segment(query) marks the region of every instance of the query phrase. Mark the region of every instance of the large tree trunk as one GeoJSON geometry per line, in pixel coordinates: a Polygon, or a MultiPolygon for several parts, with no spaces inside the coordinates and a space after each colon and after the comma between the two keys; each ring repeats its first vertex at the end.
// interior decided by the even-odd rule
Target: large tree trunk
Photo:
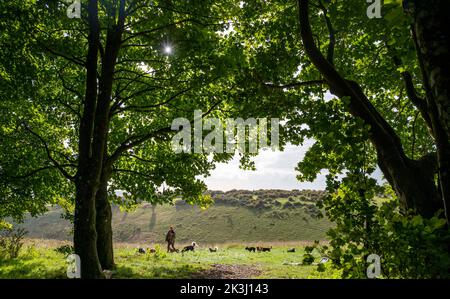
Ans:
{"type": "Polygon", "coordinates": [[[74,223],[74,241],[75,253],[80,257],[81,267],[81,278],[85,279],[102,278],[104,277],[97,253],[97,237],[95,223],[95,198],[96,188],[95,183],[88,184],[87,181],[83,180],[76,181],[77,188],[76,193],[76,203],[74,223]]]}
{"type": "Polygon", "coordinates": [[[98,257],[97,250],[96,217],[95,202],[96,193],[98,189],[102,166],[103,156],[104,128],[97,123],[97,116],[101,115],[97,102],[97,78],[98,54],[100,42],[100,28],[98,20],[98,4],[96,0],[90,0],[88,6],[88,12],[89,34],[88,40],[89,46],[86,61],[86,87],[82,119],[81,117],[79,132],[78,167],[76,177],[75,219],[74,220],[74,241],[75,253],[80,257],[81,265],[81,278],[104,278],[98,257]]]}
{"type": "MultiPolygon", "coordinates": [[[[443,207],[441,196],[434,179],[434,175],[437,169],[436,164],[436,154],[430,154],[419,160],[410,160],[405,154],[399,137],[393,129],[375,108],[366,96],[358,83],[347,80],[340,75],[332,63],[325,58],[315,44],[309,21],[309,0],[298,0],[299,8],[300,33],[306,53],[312,62],[323,76],[333,94],[341,98],[346,97],[350,99],[349,113],[363,120],[370,128],[370,140],[377,150],[378,163],[385,176],[400,198],[403,209],[414,209],[420,214],[426,217],[431,217],[438,209],[443,207]]],[[[429,6],[428,1],[424,5],[429,6]]]]}
{"type": "Polygon", "coordinates": [[[95,119],[98,129],[100,138],[94,138],[93,143],[94,148],[102,148],[102,168],[98,190],[96,196],[96,210],[97,250],[100,262],[103,269],[114,269],[114,263],[112,233],[112,216],[110,202],[109,204],[107,193],[108,182],[110,178],[112,165],[108,161],[107,146],[108,148],[108,132],[109,128],[111,99],[115,68],[121,44],[121,39],[124,28],[125,16],[125,0],[121,0],[119,6],[119,15],[117,25],[108,28],[104,55],[102,58],[102,67],[101,76],[99,82],[99,90],[97,112],[95,119]]]}
{"type": "Polygon", "coordinates": [[[439,170],[439,182],[441,194],[445,208],[447,219],[449,219],[450,201],[450,26],[448,26],[448,14],[450,10],[450,1],[446,0],[416,0],[412,1],[404,1],[405,12],[412,18],[412,30],[427,97],[428,112],[430,116],[436,144],[439,170]]]}
{"type": "Polygon", "coordinates": [[[104,171],[101,178],[99,190],[97,191],[96,198],[96,219],[97,241],[97,250],[102,269],[106,269],[110,270],[114,269],[115,265],[114,261],[113,244],[112,219],[112,215],[111,206],[108,199],[107,188],[109,176],[109,173],[104,171]]]}
{"type": "Polygon", "coordinates": [[[428,218],[432,217],[439,209],[442,209],[442,203],[440,195],[434,179],[434,175],[437,171],[436,158],[435,153],[424,157],[419,161],[410,160],[405,156],[396,156],[391,154],[394,152],[376,145],[378,165],[389,183],[393,188],[400,200],[403,210],[411,209],[415,209],[419,214],[428,218]]]}

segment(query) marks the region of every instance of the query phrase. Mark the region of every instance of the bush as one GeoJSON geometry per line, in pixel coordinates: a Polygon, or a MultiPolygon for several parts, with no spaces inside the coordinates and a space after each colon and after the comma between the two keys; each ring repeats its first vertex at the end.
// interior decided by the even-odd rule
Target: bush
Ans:
{"type": "Polygon", "coordinates": [[[155,247],[155,251],[156,252],[152,253],[149,251],[147,251],[146,259],[148,260],[151,258],[152,258],[156,261],[162,260],[163,259],[167,257],[167,253],[163,250],[159,244],[158,243],[155,247]]]}
{"type": "Polygon", "coordinates": [[[21,255],[22,258],[22,256],[29,259],[33,259],[39,257],[39,253],[34,244],[33,244],[31,245],[30,245],[25,248],[25,253],[24,251],[21,255]]]}
{"type": "Polygon", "coordinates": [[[286,202],[284,203],[282,208],[285,209],[291,209],[295,208],[293,204],[294,203],[292,203],[288,201],[289,202],[286,202]]]}
{"type": "Polygon", "coordinates": [[[60,246],[54,250],[57,252],[67,256],[75,252],[74,247],[68,244],[60,246]]]}
{"type": "Polygon", "coordinates": [[[310,265],[314,262],[314,258],[312,254],[310,253],[305,253],[303,256],[302,264],[305,265],[310,265]]]}
{"type": "Polygon", "coordinates": [[[12,229],[7,229],[3,230],[0,234],[0,259],[4,260],[17,258],[21,249],[23,245],[23,241],[25,234],[26,236],[27,231],[22,228],[16,230],[12,229]]]}
{"type": "Polygon", "coordinates": [[[412,211],[400,212],[398,200],[394,198],[380,204],[372,199],[375,193],[357,186],[354,182],[346,182],[341,185],[336,193],[324,200],[325,209],[330,220],[336,223],[335,227],[328,232],[330,239],[330,248],[325,248],[324,252],[331,260],[335,268],[341,270],[344,278],[366,278],[366,271],[368,266],[367,257],[372,254],[376,254],[380,257],[381,269],[381,277],[388,278],[406,278],[410,279],[427,278],[450,278],[450,257],[448,251],[448,245],[450,241],[450,233],[446,225],[446,221],[437,215],[429,219],[417,215],[412,211]]]}

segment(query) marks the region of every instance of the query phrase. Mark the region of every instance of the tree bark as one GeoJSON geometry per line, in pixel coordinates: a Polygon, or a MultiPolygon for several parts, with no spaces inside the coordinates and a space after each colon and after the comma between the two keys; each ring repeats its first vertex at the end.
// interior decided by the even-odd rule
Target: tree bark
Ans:
{"type": "Polygon", "coordinates": [[[102,158],[103,160],[99,188],[96,197],[96,210],[97,214],[96,221],[96,227],[98,236],[97,241],[97,250],[100,262],[103,269],[114,269],[114,262],[112,232],[112,215],[110,203],[109,204],[107,193],[108,182],[111,176],[112,163],[108,163],[108,155],[107,151],[108,143],[108,132],[110,117],[110,112],[112,89],[114,78],[115,67],[121,44],[121,39],[124,26],[125,14],[125,1],[121,0],[119,6],[119,13],[118,24],[108,29],[104,56],[102,59],[102,67],[101,78],[99,84],[99,100],[100,114],[95,120],[100,120],[99,125],[101,125],[104,139],[102,144],[102,139],[98,139],[98,146],[103,148],[102,158]]]}
{"type": "Polygon", "coordinates": [[[97,191],[96,198],[96,219],[97,241],[97,250],[100,262],[102,269],[111,270],[115,268],[113,248],[112,216],[111,206],[108,199],[107,188],[109,177],[110,177],[109,172],[104,170],[101,177],[99,190],[97,191]]]}
{"type": "Polygon", "coordinates": [[[436,172],[436,156],[431,154],[419,160],[411,160],[405,155],[400,138],[389,124],[376,109],[366,96],[358,83],[347,80],[341,76],[335,68],[322,54],[315,44],[309,21],[309,0],[298,0],[300,28],[300,33],[306,54],[322,75],[329,86],[331,92],[340,98],[346,97],[350,99],[349,111],[352,115],[361,119],[370,126],[369,139],[376,148],[378,159],[378,165],[400,199],[403,209],[415,209],[417,213],[427,217],[433,216],[436,211],[443,206],[440,194],[435,183],[434,176],[436,172]]]}
{"type": "Polygon", "coordinates": [[[88,50],[86,62],[86,87],[82,117],[80,121],[79,134],[78,165],[77,173],[75,177],[76,190],[74,224],[74,241],[75,253],[80,257],[81,265],[81,278],[85,279],[98,278],[104,278],[98,257],[97,250],[96,218],[95,199],[98,188],[102,164],[102,148],[94,147],[92,141],[101,137],[99,130],[99,126],[96,126],[95,119],[98,109],[97,104],[97,61],[100,42],[100,29],[98,19],[98,4],[96,0],[90,0],[88,6],[88,24],[89,22],[88,50]]]}
{"type": "MultiPolygon", "coordinates": [[[[104,224],[102,217],[111,213],[110,207],[103,207],[109,203],[101,202],[103,208],[100,210],[101,214],[96,215],[96,205],[97,193],[100,192],[99,197],[102,198],[107,186],[107,181],[101,181],[106,154],[110,117],[111,98],[115,67],[121,43],[121,38],[124,26],[125,14],[125,0],[121,0],[119,6],[119,16],[117,25],[108,27],[105,50],[101,60],[101,73],[98,77],[98,55],[101,48],[100,35],[100,26],[98,18],[98,0],[90,0],[88,4],[88,23],[89,27],[88,48],[86,63],[87,74],[86,79],[86,90],[83,109],[83,113],[80,123],[78,169],[75,177],[76,183],[76,190],[74,232],[74,241],[75,253],[80,256],[81,264],[81,278],[104,278],[99,258],[97,245],[98,239],[96,222],[99,221],[102,234],[100,241],[103,245],[103,240],[108,238],[108,234],[103,234],[104,224]]],[[[102,246],[102,262],[105,257],[102,246]]],[[[112,245],[105,248],[112,251],[112,245]]],[[[107,218],[105,223],[110,223],[107,218]]]]}
{"type": "Polygon", "coordinates": [[[422,1],[418,0],[408,1],[405,0],[403,5],[406,13],[412,18],[412,33],[415,44],[427,97],[427,104],[434,134],[437,150],[439,181],[441,195],[448,223],[449,223],[450,201],[450,26],[448,26],[448,13],[450,10],[450,1],[446,0],[434,0],[422,1]]]}
{"type": "Polygon", "coordinates": [[[74,223],[74,241],[75,253],[80,257],[81,267],[81,278],[85,279],[104,278],[104,275],[101,268],[97,252],[97,236],[95,224],[96,217],[95,212],[95,198],[96,188],[95,184],[88,184],[85,182],[91,180],[90,178],[86,180],[78,180],[76,183],[76,203],[74,223]]]}

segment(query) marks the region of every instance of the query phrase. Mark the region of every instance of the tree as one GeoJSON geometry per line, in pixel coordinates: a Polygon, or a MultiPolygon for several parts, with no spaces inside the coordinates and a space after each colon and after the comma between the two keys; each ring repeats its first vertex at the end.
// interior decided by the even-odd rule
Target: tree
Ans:
{"type": "MultiPolygon", "coordinates": [[[[89,1],[82,8],[82,20],[66,18],[67,5],[59,1],[39,1],[26,7],[27,16],[34,16],[35,29],[26,32],[27,50],[31,54],[37,70],[30,79],[35,91],[20,89],[24,94],[16,104],[35,113],[17,117],[19,125],[8,133],[13,145],[25,135],[30,141],[30,146],[19,150],[21,154],[40,150],[36,162],[17,169],[12,168],[16,160],[7,162],[10,166],[4,176],[18,184],[23,184],[23,177],[43,180],[42,172],[48,172],[64,183],[72,193],[59,194],[58,185],[41,184],[55,196],[72,199],[75,205],[74,220],[74,238],[75,252],[81,257],[82,278],[101,278],[103,268],[111,268],[114,263],[112,252],[111,216],[108,194],[117,203],[124,205],[141,200],[161,202],[183,194],[188,201],[204,202],[205,185],[195,176],[207,174],[214,164],[206,154],[176,155],[171,153],[170,136],[175,133],[170,129],[171,121],[178,117],[192,118],[194,109],[202,109],[205,115],[212,113],[221,102],[216,95],[219,90],[225,97],[232,88],[228,87],[224,67],[231,58],[219,50],[219,33],[227,24],[221,21],[221,8],[202,1],[187,4],[183,1],[160,2],[150,1],[89,1]],[[124,191],[125,200],[115,196],[118,190],[124,191]]],[[[36,194],[37,185],[29,185],[33,197],[45,198],[51,194],[36,194]]],[[[12,3],[7,9],[14,11],[20,7],[20,3],[12,3]]],[[[11,81],[15,83],[23,79],[19,72],[11,81]]],[[[226,159],[226,155],[218,155],[215,159],[226,159]]],[[[9,148],[4,151],[13,155],[9,148]]]]}
{"type": "MultiPolygon", "coordinates": [[[[240,78],[246,85],[248,95],[251,90],[259,96],[258,106],[267,107],[274,102],[286,121],[282,138],[295,144],[302,144],[307,139],[312,139],[313,144],[297,168],[299,180],[314,180],[321,171],[327,170],[327,198],[319,204],[337,226],[329,232],[331,248],[325,252],[346,276],[365,277],[364,264],[368,254],[379,253],[385,256],[383,261],[387,277],[448,277],[448,193],[445,186],[450,182],[445,176],[448,171],[448,119],[445,111],[448,103],[448,77],[448,50],[449,33],[444,21],[448,5],[447,1],[403,1],[403,7],[396,1],[384,1],[381,18],[370,19],[366,14],[368,6],[364,1],[302,1],[248,1],[240,3],[240,9],[233,20],[235,31],[229,41],[241,41],[246,56],[245,75],[240,78]],[[371,176],[378,167],[397,195],[388,197],[389,201],[381,205],[375,197],[380,191],[377,181],[371,176]],[[428,268],[415,267],[408,263],[412,258],[420,264],[425,260],[439,260],[439,263],[427,263],[428,268]],[[441,210],[445,211],[447,226],[443,225],[441,210]],[[415,251],[405,252],[397,248],[414,248],[415,251]],[[430,78],[435,74],[440,84],[430,78]],[[426,243],[433,247],[421,247],[426,243]]],[[[254,109],[255,104],[248,100],[245,104],[254,109]]]]}
{"type": "Polygon", "coordinates": [[[245,2],[234,21],[235,38],[242,41],[246,50],[248,65],[247,79],[259,84],[259,94],[265,98],[263,104],[275,100],[285,108],[287,121],[284,138],[296,144],[301,143],[307,138],[313,138],[315,142],[298,168],[301,180],[313,180],[322,169],[328,169],[330,191],[335,190],[339,180],[338,175],[346,172],[371,174],[376,168],[376,163],[400,199],[403,210],[413,209],[424,217],[431,217],[442,208],[448,215],[448,156],[448,146],[449,138],[446,112],[448,93],[446,82],[448,54],[448,32],[443,23],[447,1],[435,1],[432,5],[411,1],[404,1],[404,14],[397,2],[384,5],[382,19],[371,19],[366,16],[367,5],[361,1],[305,1],[273,1],[269,4],[256,1],[245,2]],[[438,76],[438,84],[430,77],[433,69],[438,76]],[[430,84],[436,87],[431,91],[430,84]]]}
{"type": "MultiPolygon", "coordinates": [[[[419,96],[413,84],[411,74],[405,70],[400,71],[403,78],[409,99],[422,116],[435,142],[437,153],[430,153],[416,160],[408,158],[405,153],[400,139],[392,127],[381,115],[368,98],[360,84],[341,75],[333,64],[333,48],[329,52],[328,59],[322,54],[315,43],[309,20],[309,1],[298,1],[300,33],[306,53],[311,61],[322,75],[332,93],[341,98],[347,97],[349,101],[349,112],[354,116],[363,120],[364,124],[369,126],[369,137],[376,149],[378,158],[378,164],[385,176],[402,200],[404,207],[416,209],[422,215],[431,217],[439,208],[443,208],[448,221],[449,203],[450,194],[447,189],[450,182],[448,177],[450,152],[449,134],[446,107],[448,103],[448,87],[443,87],[442,83],[450,78],[439,71],[437,75],[438,83],[429,79],[432,71],[441,67],[435,56],[444,61],[449,58],[439,52],[439,49],[448,49],[448,31],[442,28],[445,19],[441,11],[449,6],[446,1],[437,1],[432,4],[425,5],[419,1],[411,3],[406,3],[407,11],[412,18],[412,37],[417,48],[420,67],[422,74],[422,84],[424,88],[424,99],[419,96]],[[439,173],[439,187],[435,182],[435,173],[439,173]],[[436,44],[437,48],[428,49],[432,44],[436,44]],[[426,21],[421,15],[428,15],[426,21]],[[431,92],[430,85],[434,86],[431,92]],[[426,66],[423,60],[427,61],[426,66]],[[431,26],[434,34],[430,30],[431,26]]],[[[393,62],[400,67],[402,61],[393,54],[393,62]]],[[[329,24],[330,36],[334,36],[333,28],[329,24]]],[[[334,40],[330,40],[329,46],[333,47],[334,40]]]]}
{"type": "MultiPolygon", "coordinates": [[[[10,216],[17,221],[21,221],[24,213],[28,212],[34,216],[44,212],[48,203],[57,203],[59,196],[66,197],[73,191],[57,173],[56,166],[49,161],[45,150],[39,140],[31,138],[24,128],[24,120],[28,119],[40,124],[50,136],[61,136],[62,129],[52,127],[51,123],[44,124],[45,117],[29,103],[36,94],[36,80],[39,76],[36,57],[30,50],[30,45],[33,41],[28,38],[38,25],[38,20],[33,13],[33,3],[29,2],[19,4],[11,2],[3,2],[1,6],[2,15],[0,23],[1,36],[0,75],[0,96],[1,100],[0,113],[0,185],[0,220],[10,216]],[[58,186],[57,193],[53,186],[58,186]]],[[[48,138],[49,142],[53,142],[54,138],[48,138]]],[[[69,167],[65,161],[63,167],[69,167]]]]}

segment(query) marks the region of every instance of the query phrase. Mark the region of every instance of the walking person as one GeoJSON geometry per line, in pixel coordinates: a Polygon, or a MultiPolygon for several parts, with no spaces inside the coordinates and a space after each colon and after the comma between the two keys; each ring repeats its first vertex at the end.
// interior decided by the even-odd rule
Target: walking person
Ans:
{"type": "Polygon", "coordinates": [[[168,243],[167,248],[167,252],[177,252],[177,250],[174,246],[175,240],[175,232],[172,226],[170,226],[169,230],[166,235],[166,242],[168,243]]]}

